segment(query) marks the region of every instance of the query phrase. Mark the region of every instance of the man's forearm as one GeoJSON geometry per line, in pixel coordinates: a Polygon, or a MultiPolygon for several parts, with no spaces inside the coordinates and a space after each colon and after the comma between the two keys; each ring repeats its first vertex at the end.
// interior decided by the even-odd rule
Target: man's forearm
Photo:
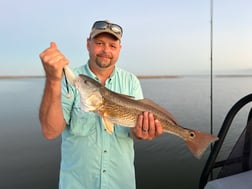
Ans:
{"type": "Polygon", "coordinates": [[[53,139],[60,135],[64,129],[66,124],[64,119],[61,102],[61,81],[52,81],[46,80],[45,88],[40,107],[39,117],[43,134],[45,138],[49,139],[53,139]]]}

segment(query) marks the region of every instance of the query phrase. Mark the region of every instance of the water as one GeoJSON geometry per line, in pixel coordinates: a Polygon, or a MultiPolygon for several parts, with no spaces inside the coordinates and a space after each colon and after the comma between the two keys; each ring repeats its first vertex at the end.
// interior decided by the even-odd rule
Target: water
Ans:
{"type": "MultiPolygon", "coordinates": [[[[60,138],[50,141],[45,140],[41,135],[38,117],[38,111],[44,85],[44,79],[35,78],[33,79],[0,79],[0,102],[1,106],[0,111],[0,118],[1,122],[0,133],[0,189],[7,189],[22,188],[29,189],[53,189],[57,188],[60,157],[60,138]]],[[[201,160],[195,159],[181,140],[177,137],[167,134],[165,134],[151,141],[135,141],[136,156],[135,160],[137,183],[137,189],[197,189],[200,175],[208,154],[206,153],[201,160]]],[[[142,79],[141,81],[144,93],[147,98],[150,98],[170,111],[182,126],[209,132],[210,128],[210,83],[208,77],[184,77],[186,78],[162,79],[142,79]]],[[[239,78],[214,78],[214,91],[213,118],[214,132],[217,134],[226,114],[233,104],[238,100],[251,92],[250,85],[252,81],[251,77],[243,77],[239,78]]],[[[224,153],[228,154],[228,147],[234,143],[234,138],[235,134],[240,132],[241,126],[246,124],[246,120],[249,108],[248,105],[239,115],[234,121],[240,127],[235,127],[227,140],[224,153]]]]}
{"type": "Polygon", "coordinates": [[[60,156],[59,139],[54,141],[47,141],[41,136],[40,127],[38,119],[38,110],[44,84],[43,79],[1,79],[0,84],[1,89],[0,96],[0,102],[1,106],[0,113],[1,126],[0,133],[0,180],[0,189],[7,189],[22,188],[27,189],[44,189],[57,188],[58,164],[60,156]]]}

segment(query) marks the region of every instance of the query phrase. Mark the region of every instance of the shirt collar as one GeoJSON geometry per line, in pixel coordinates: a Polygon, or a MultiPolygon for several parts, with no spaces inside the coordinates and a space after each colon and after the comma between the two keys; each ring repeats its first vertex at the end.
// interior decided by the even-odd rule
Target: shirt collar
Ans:
{"type": "MultiPolygon", "coordinates": [[[[87,64],[84,65],[85,73],[87,73],[88,76],[96,80],[97,81],[99,81],[99,79],[91,70],[89,66],[89,65],[88,61],[87,64]]],[[[108,83],[108,84],[112,82],[113,81],[118,70],[117,66],[115,66],[115,68],[110,76],[107,80],[106,83],[108,83]]]]}
{"type": "Polygon", "coordinates": [[[97,80],[95,81],[99,81],[98,77],[90,70],[89,63],[88,62],[84,65],[84,69],[85,71],[83,72],[87,74],[87,76],[92,77],[90,78],[97,80]]]}

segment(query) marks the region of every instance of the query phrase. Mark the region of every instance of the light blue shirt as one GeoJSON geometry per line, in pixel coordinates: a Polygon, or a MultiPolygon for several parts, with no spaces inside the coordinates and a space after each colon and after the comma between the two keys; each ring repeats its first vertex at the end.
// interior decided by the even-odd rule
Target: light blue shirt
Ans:
{"type": "MultiPolygon", "coordinates": [[[[60,179],[59,188],[62,189],[135,189],[134,149],[133,146],[133,140],[130,136],[130,128],[119,126],[115,126],[114,133],[110,134],[106,132],[101,120],[100,116],[92,112],[83,112],[80,107],[80,101],[76,89],[70,86],[71,99],[66,97],[66,86],[63,85],[62,90],[62,103],[64,115],[67,125],[62,135],[60,179]]],[[[141,86],[139,81],[136,76],[117,67],[116,67],[112,75],[106,82],[106,87],[113,91],[128,95],[133,96],[137,99],[142,99],[143,97],[141,86]]],[[[76,74],[84,74],[98,81],[98,78],[90,71],[88,64],[87,64],[74,70],[76,74]]]]}

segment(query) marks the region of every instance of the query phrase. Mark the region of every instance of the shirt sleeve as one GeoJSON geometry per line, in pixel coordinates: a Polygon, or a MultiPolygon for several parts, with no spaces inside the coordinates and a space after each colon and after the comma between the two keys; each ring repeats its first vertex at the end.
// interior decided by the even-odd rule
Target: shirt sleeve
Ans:
{"type": "Polygon", "coordinates": [[[136,101],[137,100],[145,98],[143,96],[142,88],[139,80],[135,75],[132,75],[132,83],[133,85],[131,93],[132,93],[131,95],[135,97],[136,101]]]}

